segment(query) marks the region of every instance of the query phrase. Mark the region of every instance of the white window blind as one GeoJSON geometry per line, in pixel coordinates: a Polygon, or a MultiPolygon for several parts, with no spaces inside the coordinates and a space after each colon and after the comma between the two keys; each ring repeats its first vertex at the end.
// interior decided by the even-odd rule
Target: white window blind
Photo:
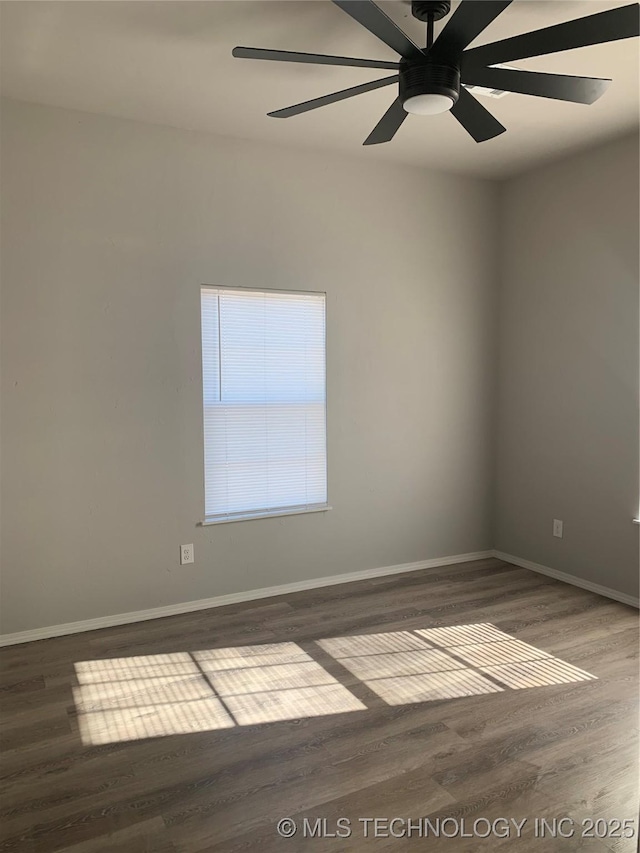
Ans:
{"type": "Polygon", "coordinates": [[[325,316],[325,294],[203,287],[201,291],[205,484],[205,523],[323,509],[327,508],[326,441],[325,316]]]}

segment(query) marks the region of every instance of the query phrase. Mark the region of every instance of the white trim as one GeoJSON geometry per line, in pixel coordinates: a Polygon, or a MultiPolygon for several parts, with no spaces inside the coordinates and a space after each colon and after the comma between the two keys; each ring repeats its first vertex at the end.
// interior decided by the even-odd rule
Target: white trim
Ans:
{"type": "Polygon", "coordinates": [[[218,524],[276,517],[314,513],[317,512],[325,512],[333,509],[333,507],[327,504],[323,504],[303,508],[274,510],[270,511],[268,510],[242,513],[221,517],[207,517],[199,523],[202,526],[208,526],[218,524]]]}
{"type": "Polygon", "coordinates": [[[364,570],[301,581],[210,598],[159,607],[146,610],[125,613],[8,634],[0,635],[0,647],[99,629],[144,621],[259,599],[300,591],[390,575],[403,573],[484,559],[494,556],[494,551],[483,551],[430,559],[417,562],[364,570]]]}
{"type": "Polygon", "coordinates": [[[640,609],[640,599],[613,589],[543,565],[499,551],[493,550],[493,556],[508,563],[551,577],[555,579],[631,606],[640,609]]]}
{"type": "Polygon", "coordinates": [[[270,292],[287,294],[302,295],[316,295],[327,296],[327,291],[312,291],[283,288],[272,288],[243,285],[218,285],[202,283],[200,286],[201,289],[219,290],[227,290],[234,291],[238,290],[256,293],[270,292]]]}

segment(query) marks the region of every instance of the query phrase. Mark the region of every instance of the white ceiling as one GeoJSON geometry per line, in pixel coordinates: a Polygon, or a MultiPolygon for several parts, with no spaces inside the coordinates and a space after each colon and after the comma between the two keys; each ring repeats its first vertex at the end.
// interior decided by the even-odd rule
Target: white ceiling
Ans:
{"type": "MultiPolygon", "coordinates": [[[[250,61],[231,58],[232,47],[239,45],[385,59],[398,57],[329,0],[218,0],[205,2],[161,0],[5,2],[1,3],[1,81],[3,94],[18,99],[273,143],[338,150],[366,159],[403,162],[491,177],[511,174],[541,161],[639,126],[639,39],[630,39],[511,64],[539,71],[613,78],[613,84],[599,102],[586,106],[512,94],[499,100],[481,99],[509,131],[493,140],[477,145],[450,115],[409,117],[391,143],[364,148],[360,145],[394,98],[394,87],[385,88],[289,119],[268,118],[266,112],[393,73],[386,71],[250,61]]],[[[625,4],[598,0],[516,0],[473,44],[478,45],[625,4]]],[[[418,42],[424,42],[424,25],[411,17],[409,3],[381,1],[380,6],[418,42]]]]}

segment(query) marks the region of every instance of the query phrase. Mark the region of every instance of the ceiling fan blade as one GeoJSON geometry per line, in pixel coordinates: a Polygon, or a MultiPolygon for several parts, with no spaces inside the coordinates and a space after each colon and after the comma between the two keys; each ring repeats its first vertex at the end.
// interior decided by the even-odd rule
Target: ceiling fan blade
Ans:
{"type": "Polygon", "coordinates": [[[431,52],[433,56],[457,54],[463,50],[496,18],[511,4],[512,0],[484,0],[480,3],[475,0],[463,0],[460,4],[439,35],[431,52]]]}
{"type": "Polygon", "coordinates": [[[384,143],[390,141],[408,115],[403,108],[402,103],[398,97],[390,107],[364,142],[363,145],[370,145],[384,143]]]}
{"type": "Polygon", "coordinates": [[[232,52],[233,56],[237,58],[303,63],[323,65],[391,69],[396,69],[400,66],[398,62],[354,58],[316,54],[243,47],[235,47],[232,52]]]}
{"type": "Polygon", "coordinates": [[[637,2],[629,5],[605,11],[581,18],[468,50],[462,54],[462,69],[466,69],[486,66],[543,55],[634,37],[640,35],[640,8],[637,2]]]}
{"type": "Polygon", "coordinates": [[[421,59],[424,55],[422,51],[372,0],[333,0],[334,4],[340,8],[405,59],[421,59]]]}
{"type": "Polygon", "coordinates": [[[497,68],[470,69],[464,78],[464,83],[528,95],[586,104],[592,104],[603,94],[611,83],[609,79],[591,78],[497,68]]]}
{"type": "Polygon", "coordinates": [[[481,104],[465,89],[461,86],[458,102],[451,108],[451,112],[457,120],[472,137],[477,142],[482,142],[495,137],[506,131],[505,127],[487,111],[485,107],[481,104]]]}
{"type": "Polygon", "coordinates": [[[327,105],[398,82],[400,76],[394,75],[388,77],[373,81],[333,93],[279,110],[267,114],[271,117],[285,118],[293,116],[327,105]]]}

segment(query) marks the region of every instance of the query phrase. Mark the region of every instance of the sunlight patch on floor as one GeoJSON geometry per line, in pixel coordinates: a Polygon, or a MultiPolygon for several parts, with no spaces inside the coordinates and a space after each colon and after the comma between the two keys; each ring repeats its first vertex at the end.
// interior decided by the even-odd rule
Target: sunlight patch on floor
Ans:
{"type": "Polygon", "coordinates": [[[293,642],[260,646],[194,652],[193,656],[224,703],[239,724],[244,725],[362,710],[366,707],[308,654],[293,642]]]}
{"type": "Polygon", "coordinates": [[[502,691],[502,687],[473,670],[468,668],[466,663],[455,658],[442,649],[436,649],[422,637],[405,632],[347,637],[319,640],[318,644],[389,705],[397,705],[422,702],[502,691]]]}
{"type": "Polygon", "coordinates": [[[175,653],[147,656],[138,656],[127,658],[79,662],[75,664],[76,677],[81,684],[105,681],[109,682],[125,680],[129,678],[138,679],[144,677],[180,676],[199,673],[198,667],[189,653],[175,653]]]}
{"type": "Polygon", "coordinates": [[[394,632],[352,636],[318,640],[318,644],[336,659],[381,653],[390,653],[415,649],[423,649],[432,648],[429,644],[409,631],[394,632]]]}
{"type": "Polygon", "coordinates": [[[237,724],[246,725],[365,710],[366,706],[294,642],[257,646],[204,650],[195,652],[78,662],[75,666],[79,686],[73,691],[82,743],[93,745],[159,736],[229,728],[237,724]]]}
{"type": "Polygon", "coordinates": [[[417,634],[439,646],[447,647],[490,642],[513,639],[513,637],[501,631],[489,623],[481,623],[468,625],[416,630],[417,634]]]}
{"type": "Polygon", "coordinates": [[[227,669],[236,669],[261,665],[282,664],[300,661],[309,661],[313,660],[302,648],[292,641],[276,644],[266,644],[250,646],[204,650],[193,652],[193,658],[203,670],[212,672],[227,669]]]}
{"type": "Polygon", "coordinates": [[[245,725],[328,715],[366,709],[365,705],[340,684],[336,683],[316,687],[300,688],[240,695],[226,695],[222,698],[240,725],[245,725]]]}
{"type": "Polygon", "coordinates": [[[455,669],[449,671],[398,678],[393,677],[367,681],[367,686],[391,706],[476,695],[503,691],[503,688],[492,682],[475,671],[467,669],[455,669]]]}
{"type": "Polygon", "coordinates": [[[155,737],[198,732],[231,727],[235,724],[218,699],[210,695],[208,699],[180,701],[170,704],[84,713],[80,714],[78,720],[82,742],[86,745],[96,745],[155,737]]]}
{"type": "Polygon", "coordinates": [[[212,695],[211,688],[200,675],[186,676],[176,676],[171,677],[130,679],[124,681],[102,682],[83,685],[75,690],[75,702],[78,710],[87,713],[104,710],[114,710],[120,708],[132,708],[163,705],[208,698],[212,695]]]}
{"type": "MultiPolygon", "coordinates": [[[[366,710],[366,705],[295,642],[277,643],[80,662],[75,663],[78,686],[73,688],[81,738],[85,746],[196,732],[366,710]]],[[[487,623],[320,639],[316,644],[389,706],[433,701],[595,679],[593,675],[517,639],[487,623]]]]}
{"type": "Polygon", "coordinates": [[[416,630],[414,634],[407,632],[334,638],[317,641],[319,645],[389,705],[423,702],[502,691],[506,688],[516,689],[591,679],[595,677],[505,633],[489,623],[476,624],[416,630]],[[416,647],[415,641],[419,636],[422,647],[416,647]]]}
{"type": "Polygon", "coordinates": [[[453,659],[439,650],[426,649],[422,651],[417,650],[392,654],[374,654],[367,656],[336,658],[346,668],[357,677],[364,681],[386,677],[413,675],[457,669],[465,669],[465,663],[453,659]]]}
{"type": "Polygon", "coordinates": [[[454,649],[456,655],[465,661],[479,668],[488,667],[499,664],[543,658],[551,656],[547,653],[518,640],[511,640],[481,644],[476,644],[458,647],[454,649]]]}
{"type": "Polygon", "coordinates": [[[512,689],[541,686],[589,680],[596,680],[596,676],[558,659],[552,658],[546,658],[539,660],[534,660],[497,666],[487,667],[485,671],[512,689]]]}

